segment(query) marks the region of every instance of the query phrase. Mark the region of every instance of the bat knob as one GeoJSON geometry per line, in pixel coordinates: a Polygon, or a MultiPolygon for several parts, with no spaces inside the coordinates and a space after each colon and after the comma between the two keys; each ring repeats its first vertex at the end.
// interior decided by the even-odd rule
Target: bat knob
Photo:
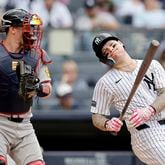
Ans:
{"type": "Polygon", "coordinates": [[[152,40],[151,44],[154,46],[158,47],[160,44],[161,43],[157,40],[152,40]]]}
{"type": "Polygon", "coordinates": [[[111,133],[113,136],[117,136],[117,132],[111,132],[111,133]]]}

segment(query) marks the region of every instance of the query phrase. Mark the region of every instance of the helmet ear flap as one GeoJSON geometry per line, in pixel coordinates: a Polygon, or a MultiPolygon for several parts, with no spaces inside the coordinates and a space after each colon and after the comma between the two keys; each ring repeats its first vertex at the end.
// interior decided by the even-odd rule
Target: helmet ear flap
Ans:
{"type": "Polygon", "coordinates": [[[115,64],[116,63],[112,58],[106,59],[99,58],[99,61],[105,64],[107,64],[111,66],[115,64]]]}

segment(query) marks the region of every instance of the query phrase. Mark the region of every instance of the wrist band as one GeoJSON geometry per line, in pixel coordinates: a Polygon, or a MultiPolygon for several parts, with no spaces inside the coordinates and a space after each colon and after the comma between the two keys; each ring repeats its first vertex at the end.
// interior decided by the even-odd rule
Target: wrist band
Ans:
{"type": "Polygon", "coordinates": [[[156,108],[151,105],[149,106],[154,110],[154,114],[156,114],[157,111],[156,108]]]}
{"type": "Polygon", "coordinates": [[[110,119],[107,119],[104,124],[104,128],[106,128],[106,125],[109,120],[110,119]]]}

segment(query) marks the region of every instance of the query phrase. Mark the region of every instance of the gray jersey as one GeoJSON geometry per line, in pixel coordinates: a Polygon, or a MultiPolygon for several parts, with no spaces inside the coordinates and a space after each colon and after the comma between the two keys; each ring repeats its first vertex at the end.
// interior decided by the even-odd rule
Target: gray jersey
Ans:
{"type": "MultiPolygon", "coordinates": [[[[128,118],[132,112],[133,109],[138,108],[142,108],[152,104],[158,95],[158,89],[165,87],[165,72],[160,63],[155,60],[153,60],[149,68],[131,101],[128,107],[124,118],[126,122],[128,129],[131,134],[131,142],[133,147],[133,151],[137,154],[140,159],[144,161],[148,164],[152,164],[156,165],[156,163],[160,161],[160,165],[165,163],[165,125],[160,126],[157,121],[165,118],[165,111],[162,111],[158,114],[151,118],[152,119],[145,123],[147,124],[153,129],[147,129],[139,131],[134,128],[129,127],[128,118]],[[153,139],[158,140],[157,134],[162,134],[162,142],[158,143],[160,146],[156,146],[153,142],[153,139]],[[155,152],[155,148],[159,148],[159,151],[155,152]],[[157,153],[160,157],[159,158],[155,156],[157,153]],[[146,152],[146,148],[149,150],[146,152]]],[[[135,70],[131,72],[125,72],[117,70],[113,68],[108,71],[104,76],[100,78],[95,87],[92,100],[91,112],[100,114],[105,115],[110,115],[110,111],[112,104],[120,113],[122,110],[127,100],[133,85],[142,62],[142,60],[137,60],[137,66],[135,70]]]]}
{"type": "MultiPolygon", "coordinates": [[[[32,116],[32,112],[31,107],[28,112],[19,115],[20,118],[24,118],[22,122],[14,122],[7,119],[12,116],[11,115],[11,114],[0,113],[0,155],[5,156],[7,152],[13,159],[16,163],[16,164],[23,165],[27,164],[35,160],[43,160],[42,151],[39,144],[33,127],[31,121],[30,123],[30,119],[32,116]],[[12,149],[7,151],[6,146],[11,146],[7,148],[9,149],[11,147],[12,149]]],[[[42,83],[50,83],[51,80],[48,69],[46,65],[41,64],[39,70],[38,75],[37,75],[42,83]]],[[[12,115],[13,118],[18,118],[18,117],[17,113],[16,115],[12,115]]]]}

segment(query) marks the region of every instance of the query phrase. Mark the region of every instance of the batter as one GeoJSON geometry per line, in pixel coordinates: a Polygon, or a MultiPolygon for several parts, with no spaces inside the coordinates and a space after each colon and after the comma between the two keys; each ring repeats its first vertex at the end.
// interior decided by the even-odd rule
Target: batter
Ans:
{"type": "MultiPolygon", "coordinates": [[[[131,143],[133,151],[138,158],[143,162],[149,165],[165,165],[165,96],[165,72],[163,68],[157,60],[153,60],[146,73],[143,79],[130,103],[124,117],[127,127],[131,135],[131,143]]],[[[119,132],[124,122],[118,118],[109,116],[111,115],[110,110],[112,106],[121,113],[122,109],[123,109],[135,80],[140,67],[142,63],[142,60],[136,59],[131,58],[125,49],[125,47],[122,42],[119,38],[110,34],[105,33],[97,34],[93,41],[93,48],[96,55],[100,61],[109,66],[109,71],[98,80],[95,87],[92,100],[91,108],[93,125],[103,131],[119,132]]]]}

